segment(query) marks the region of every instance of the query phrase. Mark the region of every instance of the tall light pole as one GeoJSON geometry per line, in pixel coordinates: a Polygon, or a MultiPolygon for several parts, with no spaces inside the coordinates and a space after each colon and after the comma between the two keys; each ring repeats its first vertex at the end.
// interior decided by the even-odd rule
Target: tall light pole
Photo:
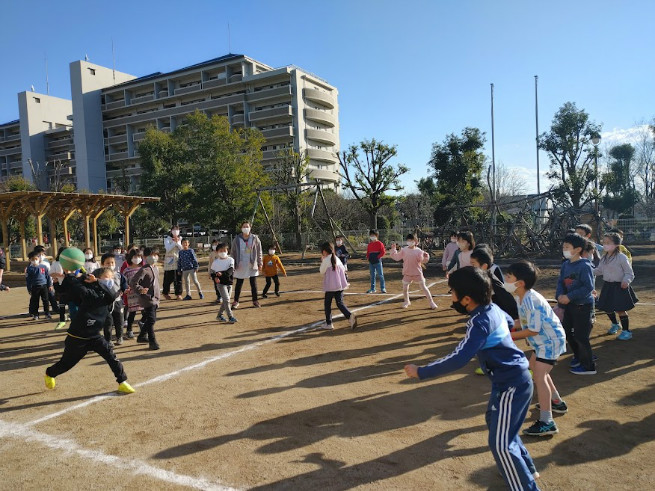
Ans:
{"type": "Polygon", "coordinates": [[[495,157],[495,142],[494,119],[494,84],[491,82],[491,122],[492,144],[492,190],[491,194],[492,208],[491,212],[492,224],[492,231],[491,244],[493,248],[495,242],[496,224],[496,180],[495,157]]]}
{"type": "Polygon", "coordinates": [[[538,200],[538,219],[539,225],[541,222],[542,209],[541,206],[542,202],[540,186],[540,172],[539,149],[539,137],[538,114],[538,75],[534,75],[535,83],[535,125],[536,135],[535,139],[536,147],[536,157],[537,179],[537,193],[539,197],[538,200]]]}
{"type": "Polygon", "coordinates": [[[599,206],[598,195],[599,191],[598,184],[598,146],[601,139],[600,135],[596,133],[592,137],[592,142],[594,146],[595,168],[595,216],[597,223],[597,240],[599,240],[601,232],[600,229],[601,219],[600,221],[599,206]]]}

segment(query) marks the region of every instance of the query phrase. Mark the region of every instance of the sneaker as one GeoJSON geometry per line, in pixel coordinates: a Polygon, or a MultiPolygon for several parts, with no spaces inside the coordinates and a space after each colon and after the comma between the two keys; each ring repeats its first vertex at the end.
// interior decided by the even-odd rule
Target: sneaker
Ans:
{"type": "Polygon", "coordinates": [[[135,337],[133,331],[129,330],[128,330],[126,334],[126,338],[129,339],[133,339],[135,337]]]}
{"type": "Polygon", "coordinates": [[[326,330],[332,330],[334,329],[333,324],[324,323],[319,326],[319,329],[326,330]]]}
{"type": "Polygon", "coordinates": [[[140,320],[137,323],[140,328],[142,329],[144,325],[144,322],[140,320]]]}
{"type": "Polygon", "coordinates": [[[122,345],[124,340],[123,341],[123,337],[118,337],[116,340],[115,344],[118,345],[122,345]]]}
{"type": "Polygon", "coordinates": [[[181,295],[177,295],[176,298],[176,300],[181,300],[183,299],[181,295]]]}
{"type": "MultiPolygon", "coordinates": [[[[579,360],[575,357],[574,357],[571,359],[570,366],[572,368],[579,366],[580,364],[579,360]]],[[[598,356],[594,354],[592,357],[593,362],[595,362],[598,360],[598,356]]]]}
{"type": "Polygon", "coordinates": [[[114,347],[114,343],[112,341],[108,341],[108,346],[112,348],[114,347]]]}
{"type": "Polygon", "coordinates": [[[204,295],[201,291],[199,294],[199,299],[202,299],[200,300],[204,299],[204,295]]]}
{"type": "Polygon", "coordinates": [[[171,298],[170,294],[164,294],[164,298],[167,300],[171,300],[171,298]]]}
{"type": "Polygon", "coordinates": [[[128,322],[125,320],[123,323],[123,328],[127,328],[128,326],[128,322]]]}
{"type": "Polygon", "coordinates": [[[239,307],[239,303],[240,302],[236,301],[232,303],[232,307],[230,308],[234,309],[237,309],[239,307]]]}
{"type": "Polygon", "coordinates": [[[593,375],[597,373],[597,372],[594,367],[594,369],[593,370],[589,370],[585,369],[581,364],[577,366],[570,369],[570,372],[577,375],[593,375]]]}
{"type": "Polygon", "coordinates": [[[403,309],[407,309],[411,304],[411,302],[405,302],[407,303],[403,303],[402,307],[403,309]]]}
{"type": "Polygon", "coordinates": [[[430,309],[432,310],[436,310],[438,308],[437,304],[433,302],[433,303],[430,304],[430,309]]]}
{"type": "Polygon", "coordinates": [[[54,389],[56,385],[56,382],[54,377],[51,377],[46,374],[45,377],[45,382],[46,388],[50,389],[54,389]]]}
{"type": "Polygon", "coordinates": [[[186,295],[183,299],[185,301],[192,300],[192,297],[190,295],[186,295]]]}
{"type": "Polygon", "coordinates": [[[265,299],[269,298],[268,297],[268,295],[266,294],[262,294],[262,295],[261,297],[265,299]]]}
{"type": "Polygon", "coordinates": [[[145,336],[140,335],[138,336],[137,337],[137,342],[140,343],[149,343],[149,340],[147,335],[145,336]]]}
{"type": "Polygon", "coordinates": [[[622,327],[618,324],[615,324],[613,322],[610,328],[607,332],[607,334],[612,335],[616,334],[621,328],[622,327]]]}
{"type": "Polygon", "coordinates": [[[625,330],[621,332],[617,337],[618,340],[628,340],[632,339],[632,332],[630,331],[625,331],[625,330]]]}
{"type": "Polygon", "coordinates": [[[225,316],[221,314],[219,314],[218,316],[217,314],[216,320],[223,322],[227,322],[227,320],[225,316]]]}
{"type": "Polygon", "coordinates": [[[151,343],[149,343],[149,350],[159,350],[160,348],[159,344],[155,342],[151,343]]]}
{"type": "Polygon", "coordinates": [[[254,307],[259,308],[261,307],[260,303],[258,301],[254,301],[253,304],[254,307]]]}
{"type": "MultiPolygon", "coordinates": [[[[551,406],[552,412],[562,414],[564,414],[568,412],[568,407],[564,400],[559,401],[561,402],[557,402],[551,401],[551,406]]],[[[536,409],[540,410],[540,405],[538,402],[535,407],[536,407],[536,409]]]]}
{"type": "Polygon", "coordinates": [[[37,321],[39,320],[39,316],[37,315],[32,315],[31,318],[33,321],[37,321]]]}
{"type": "Polygon", "coordinates": [[[474,373],[477,375],[484,376],[485,374],[481,367],[479,367],[475,369],[474,373]]]}
{"type": "Polygon", "coordinates": [[[135,389],[126,381],[119,383],[118,390],[118,392],[128,394],[134,393],[135,389]]]}
{"type": "Polygon", "coordinates": [[[374,289],[370,289],[365,293],[369,294],[376,293],[376,290],[374,289]]]}
{"type": "Polygon", "coordinates": [[[52,315],[50,314],[46,314],[45,316],[47,320],[52,320],[52,315]]]}
{"type": "Polygon", "coordinates": [[[351,313],[351,315],[349,319],[348,320],[350,324],[351,330],[355,330],[357,326],[357,318],[355,314],[353,313],[351,313]]]}
{"type": "Polygon", "coordinates": [[[381,289],[381,293],[386,294],[387,293],[386,289],[382,288],[384,289],[381,289]]]}
{"type": "Polygon", "coordinates": [[[232,316],[233,317],[229,317],[229,323],[233,324],[237,322],[237,319],[236,318],[232,316]]]}
{"type": "Polygon", "coordinates": [[[559,431],[554,421],[552,422],[546,423],[538,419],[533,425],[523,431],[523,435],[538,436],[545,436],[550,435],[557,434],[559,431]]]}
{"type": "Polygon", "coordinates": [[[55,331],[62,329],[66,326],[66,322],[58,322],[55,327],[55,331]]]}
{"type": "Polygon", "coordinates": [[[279,292],[275,292],[276,297],[280,297],[280,293],[279,292]]]}

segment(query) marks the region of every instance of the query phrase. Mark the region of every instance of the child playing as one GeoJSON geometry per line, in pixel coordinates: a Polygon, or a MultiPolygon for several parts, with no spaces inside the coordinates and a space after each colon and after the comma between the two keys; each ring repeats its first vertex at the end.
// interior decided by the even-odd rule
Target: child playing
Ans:
{"type": "Polygon", "coordinates": [[[587,224],[579,224],[575,226],[575,233],[576,233],[584,238],[593,246],[588,249],[589,253],[588,258],[592,263],[595,268],[600,260],[600,254],[602,251],[602,246],[601,246],[592,241],[592,227],[587,224]]]}
{"type": "Polygon", "coordinates": [[[563,324],[567,340],[573,351],[574,356],[571,362],[570,372],[579,375],[592,375],[597,373],[589,338],[593,323],[593,317],[594,299],[592,295],[594,288],[594,282],[591,262],[581,257],[587,241],[581,236],[577,234],[571,234],[566,236],[563,242],[563,253],[565,260],[562,264],[556,291],[556,298],[559,305],[564,309],[563,324]]]}
{"type": "Polygon", "coordinates": [[[42,300],[45,315],[48,320],[52,319],[50,314],[49,295],[49,291],[54,291],[52,280],[49,274],[49,268],[41,264],[39,253],[32,251],[27,255],[30,263],[25,272],[27,290],[30,294],[29,313],[32,317],[32,320],[39,320],[39,299],[42,300]]]}
{"type": "Polygon", "coordinates": [[[442,268],[444,272],[448,270],[448,266],[453,258],[455,254],[458,249],[457,241],[458,237],[458,233],[455,231],[450,231],[450,239],[449,243],[445,246],[443,255],[442,260],[442,268]]]}
{"type": "MultiPolygon", "coordinates": [[[[42,245],[38,245],[34,247],[34,251],[38,256],[40,260],[40,264],[44,266],[48,271],[49,274],[51,265],[45,253],[45,247],[42,245]]],[[[55,297],[54,288],[48,290],[48,297],[51,308],[51,311],[56,312],[58,309],[58,305],[57,301],[55,297]]]]}
{"type": "Polygon", "coordinates": [[[112,348],[100,333],[103,328],[108,312],[107,307],[113,303],[119,293],[115,286],[113,278],[113,271],[108,268],[103,268],[97,271],[98,276],[90,275],[84,275],[79,278],[67,278],[64,285],[67,290],[66,295],[79,305],[79,309],[68,330],[63,354],[59,361],[46,369],[45,384],[48,389],[54,389],[56,384],[55,378],[71,369],[90,351],[96,352],[107,361],[113,372],[119,385],[118,391],[124,393],[134,393],[135,391],[127,382],[127,377],[124,371],[123,366],[114,353],[112,348]]]}
{"type": "Polygon", "coordinates": [[[604,281],[600,296],[596,303],[596,309],[606,312],[612,324],[607,334],[614,335],[621,329],[623,329],[616,339],[623,340],[629,340],[633,337],[629,327],[629,318],[627,311],[634,307],[638,300],[630,284],[634,279],[634,273],[626,255],[620,252],[621,238],[619,234],[614,232],[607,232],[603,238],[603,248],[605,253],[602,257],[598,265],[593,271],[594,275],[603,276],[604,281]],[[617,321],[617,313],[621,324],[620,326],[617,321]]]}
{"type": "Polygon", "coordinates": [[[90,247],[83,250],[85,258],[84,268],[86,272],[90,273],[100,268],[100,265],[95,259],[93,251],[90,247]]]}
{"type": "Polygon", "coordinates": [[[221,243],[217,243],[216,247],[217,257],[212,263],[210,267],[210,275],[222,300],[221,306],[217,315],[217,320],[225,322],[228,320],[231,324],[238,322],[234,316],[230,304],[230,298],[233,282],[234,265],[235,265],[234,259],[228,255],[228,248],[227,244],[221,243]],[[228,315],[228,319],[223,316],[224,311],[228,315]]]}
{"type": "Polygon", "coordinates": [[[429,254],[417,247],[417,240],[414,234],[409,233],[406,237],[406,246],[398,250],[395,243],[392,244],[390,257],[396,261],[403,260],[403,280],[402,278],[404,301],[403,308],[408,308],[411,304],[409,296],[409,288],[412,282],[416,282],[424,293],[429,303],[430,309],[437,309],[437,304],[433,301],[432,296],[426,284],[422,269],[429,260],[429,254]]]}
{"type": "Polygon", "coordinates": [[[66,324],[66,317],[65,310],[66,304],[61,293],[60,294],[61,284],[65,276],[65,273],[59,261],[59,257],[66,247],[62,247],[58,252],[58,253],[50,268],[50,275],[53,281],[53,286],[55,293],[55,297],[57,301],[59,317],[59,321],[55,327],[55,330],[59,330],[64,328],[66,324]]]}
{"type": "Polygon", "coordinates": [[[169,294],[172,283],[174,292],[177,300],[182,300],[182,282],[179,267],[179,253],[182,248],[179,226],[175,225],[171,229],[170,234],[164,238],[165,253],[164,258],[164,272],[163,291],[164,297],[168,300],[172,299],[169,294]]]}
{"type": "MultiPolygon", "coordinates": [[[[211,277],[212,273],[211,266],[218,257],[217,250],[217,246],[219,242],[216,238],[211,243],[209,256],[208,261],[208,273],[211,277]]],[[[217,286],[217,283],[213,282],[215,292],[216,296],[216,303],[221,303],[221,298],[220,293],[217,286]]]]}
{"type": "Polygon", "coordinates": [[[154,327],[156,320],[156,313],[159,303],[160,297],[159,272],[156,264],[158,260],[159,249],[146,247],[144,251],[145,260],[146,264],[133,276],[129,283],[130,289],[139,295],[139,302],[143,310],[143,325],[140,333],[137,337],[137,342],[144,343],[149,343],[149,349],[159,351],[160,347],[155,338],[154,327]]]}
{"type": "Polygon", "coordinates": [[[479,268],[488,273],[492,282],[492,302],[496,304],[514,320],[518,319],[518,311],[517,304],[513,296],[508,292],[504,286],[504,277],[501,281],[502,275],[500,268],[496,265],[496,274],[492,273],[493,261],[493,256],[488,248],[484,247],[477,247],[472,251],[470,259],[471,266],[479,268]]]}
{"type": "Polygon", "coordinates": [[[286,271],[279,257],[275,254],[276,250],[274,244],[268,247],[268,254],[263,257],[263,270],[266,283],[262,293],[262,298],[268,298],[267,293],[271,285],[271,281],[273,281],[275,285],[275,294],[278,298],[280,296],[279,289],[279,285],[278,270],[286,277],[287,275],[286,271]]]}
{"type": "Polygon", "coordinates": [[[356,329],[357,323],[356,316],[350,312],[343,302],[343,290],[347,288],[348,284],[345,275],[345,270],[341,262],[336,256],[331,243],[325,242],[321,246],[322,261],[320,267],[320,272],[323,276],[324,305],[326,322],[321,327],[321,329],[331,330],[334,328],[332,322],[331,308],[332,300],[335,300],[338,308],[349,322],[352,330],[356,329]]]}
{"type": "Polygon", "coordinates": [[[533,378],[536,385],[540,412],[539,419],[530,427],[522,432],[527,435],[542,436],[555,434],[559,431],[552,417],[552,412],[564,413],[568,411],[567,405],[561,398],[552,380],[550,373],[560,355],[566,351],[566,337],[563,327],[546,299],[540,294],[532,289],[537,279],[537,273],[534,265],[525,260],[509,265],[505,287],[508,292],[516,294],[518,299],[520,324],[511,334],[513,340],[526,339],[534,350],[530,360],[530,365],[533,371],[533,378]]]}
{"type": "Polygon", "coordinates": [[[186,295],[182,300],[191,300],[192,298],[190,294],[191,283],[192,279],[198,291],[200,300],[204,298],[200,284],[197,277],[197,272],[199,264],[194,250],[189,248],[189,239],[183,239],[181,243],[183,249],[179,251],[178,271],[181,272],[186,291],[186,295]]]}
{"type": "Polygon", "coordinates": [[[623,231],[617,228],[613,228],[608,231],[609,232],[614,232],[618,234],[621,239],[621,243],[619,246],[619,251],[624,254],[628,258],[628,262],[632,265],[632,255],[630,251],[625,245],[623,241],[624,236],[623,231]]]}
{"type": "Polygon", "coordinates": [[[113,322],[116,335],[116,345],[121,345],[123,342],[123,312],[124,304],[122,298],[122,294],[128,287],[127,282],[122,274],[116,268],[115,257],[113,253],[105,253],[101,258],[102,267],[110,269],[113,273],[113,279],[115,284],[119,291],[119,295],[109,308],[110,313],[107,317],[104,327],[104,337],[111,346],[111,326],[113,322]]]}
{"type": "Polygon", "coordinates": [[[406,376],[423,380],[454,371],[466,365],[476,354],[481,366],[492,382],[491,393],[486,414],[486,420],[489,431],[489,445],[499,470],[510,489],[538,490],[534,478],[538,476],[533,461],[518,434],[527,413],[533,391],[533,385],[528,369],[528,362],[524,354],[512,341],[509,329],[513,324],[513,320],[491,302],[491,283],[487,273],[472,267],[465,267],[450,273],[448,283],[453,301],[457,306],[457,310],[470,316],[465,337],[451,354],[422,367],[411,364],[405,366],[406,376]]]}
{"type": "Polygon", "coordinates": [[[335,255],[339,258],[343,265],[345,271],[346,279],[348,279],[348,269],[347,262],[350,256],[344,243],[345,236],[341,235],[337,235],[335,238],[335,255]]]}
{"type": "Polygon", "coordinates": [[[377,230],[370,230],[369,235],[370,241],[367,247],[366,256],[369,262],[369,268],[371,281],[370,288],[367,293],[376,293],[376,276],[380,276],[380,287],[382,293],[386,293],[386,287],[381,258],[384,257],[386,252],[384,244],[378,240],[379,234],[377,230]]]}
{"type": "Polygon", "coordinates": [[[472,251],[475,246],[475,241],[472,232],[468,231],[464,231],[457,234],[457,245],[458,249],[455,253],[448,266],[447,270],[449,273],[456,270],[470,265],[470,259],[472,251]]]}
{"type": "Polygon", "coordinates": [[[10,287],[6,286],[3,282],[3,274],[6,267],[6,261],[4,249],[0,247],[0,291],[9,291],[10,287]]]}
{"type": "MultiPolygon", "coordinates": [[[[130,339],[134,339],[133,329],[132,327],[135,319],[136,313],[143,310],[140,301],[140,294],[128,287],[123,294],[123,302],[128,313],[126,328],[126,338],[130,339]]],[[[125,263],[129,265],[121,272],[128,285],[141,268],[142,262],[142,256],[139,249],[133,248],[127,253],[125,263]]]]}

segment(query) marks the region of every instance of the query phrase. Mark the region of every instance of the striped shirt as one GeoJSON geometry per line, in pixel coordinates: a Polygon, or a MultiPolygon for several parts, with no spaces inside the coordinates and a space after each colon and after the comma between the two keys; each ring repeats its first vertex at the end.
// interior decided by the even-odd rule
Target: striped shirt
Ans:
{"type": "Polygon", "coordinates": [[[533,290],[528,290],[523,299],[518,305],[520,324],[523,329],[527,329],[538,334],[527,338],[528,342],[535,351],[537,357],[549,360],[555,360],[562,354],[566,352],[566,336],[560,321],[547,301],[541,294],[533,290]]]}

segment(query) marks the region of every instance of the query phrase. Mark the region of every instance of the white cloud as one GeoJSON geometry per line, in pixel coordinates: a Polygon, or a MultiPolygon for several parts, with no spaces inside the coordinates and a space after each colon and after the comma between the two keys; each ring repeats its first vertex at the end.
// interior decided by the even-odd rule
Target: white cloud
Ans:
{"type": "Polygon", "coordinates": [[[601,141],[603,145],[611,146],[628,143],[635,144],[640,140],[644,132],[645,131],[649,131],[649,126],[645,124],[626,128],[615,128],[610,131],[601,132],[601,141]]]}

